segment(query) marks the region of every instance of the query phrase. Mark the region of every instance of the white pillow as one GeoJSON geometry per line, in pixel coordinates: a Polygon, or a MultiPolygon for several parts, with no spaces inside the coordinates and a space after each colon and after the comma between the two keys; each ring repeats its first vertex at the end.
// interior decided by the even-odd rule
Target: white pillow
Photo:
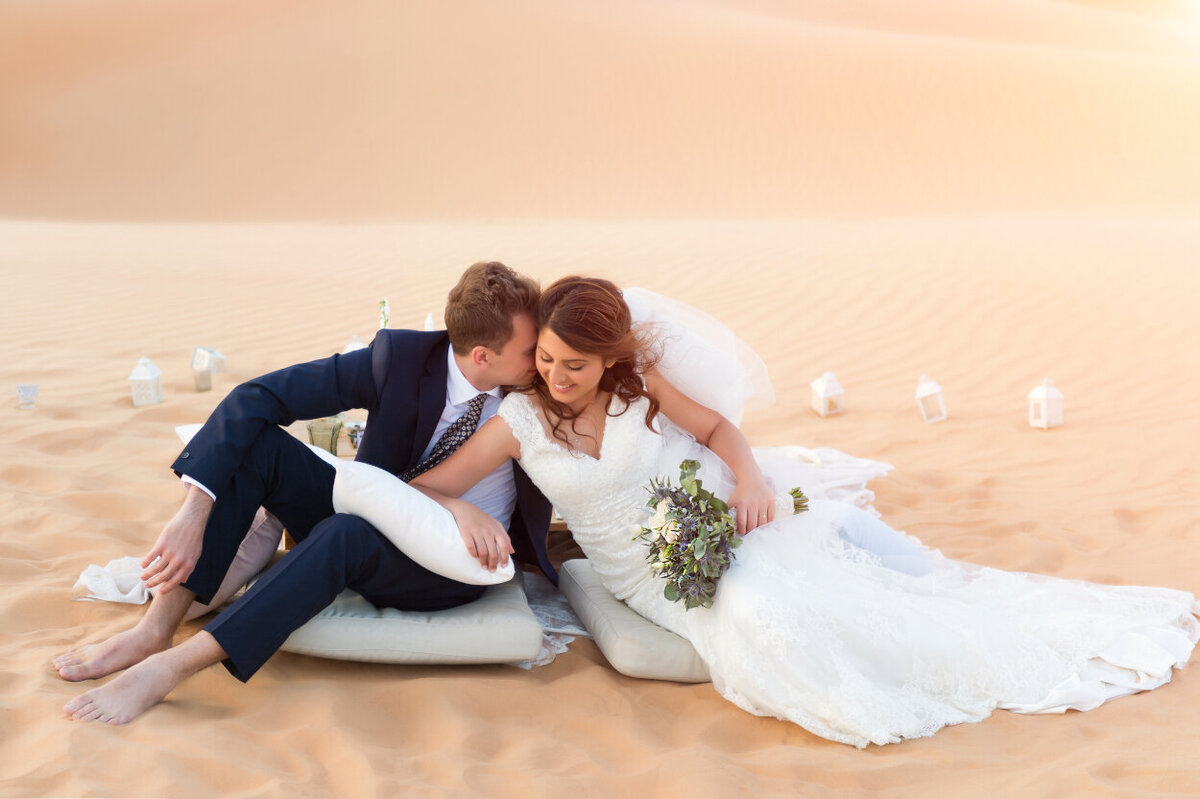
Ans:
{"type": "MultiPolygon", "coordinates": [[[[506,566],[498,566],[494,572],[488,571],[468,552],[452,514],[444,507],[383,469],[364,463],[343,460],[318,447],[305,444],[318,456],[335,467],[336,471],[332,500],[335,511],[359,516],[373,525],[399,549],[426,569],[459,582],[475,585],[494,585],[506,582],[514,576],[515,566],[511,558],[506,566]]],[[[196,424],[176,427],[177,436],[186,444],[202,425],[196,424]]]]}
{"type": "Polygon", "coordinates": [[[424,494],[383,469],[364,463],[349,461],[338,461],[333,492],[333,506],[336,512],[356,515],[372,524],[399,549],[426,569],[459,582],[476,585],[492,585],[506,582],[514,576],[515,568],[512,559],[494,571],[488,571],[468,551],[451,512],[424,494]]]}

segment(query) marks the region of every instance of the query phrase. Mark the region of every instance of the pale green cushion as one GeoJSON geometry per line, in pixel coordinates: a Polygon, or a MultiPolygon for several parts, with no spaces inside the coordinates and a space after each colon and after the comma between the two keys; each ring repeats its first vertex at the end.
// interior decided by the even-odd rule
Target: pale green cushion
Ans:
{"type": "Polygon", "coordinates": [[[388,608],[378,609],[353,591],[345,591],[328,607],[293,633],[281,647],[287,651],[336,659],[411,664],[464,664],[517,662],[534,658],[540,653],[543,629],[528,605],[519,575],[506,583],[487,587],[481,598],[463,606],[435,612],[402,611],[388,608]]]}
{"type": "Polygon", "coordinates": [[[567,560],[560,569],[560,588],[606,658],[617,671],[632,677],[690,683],[710,681],[708,668],[687,640],[649,621],[612,596],[603,585],[587,559],[567,560]]]}

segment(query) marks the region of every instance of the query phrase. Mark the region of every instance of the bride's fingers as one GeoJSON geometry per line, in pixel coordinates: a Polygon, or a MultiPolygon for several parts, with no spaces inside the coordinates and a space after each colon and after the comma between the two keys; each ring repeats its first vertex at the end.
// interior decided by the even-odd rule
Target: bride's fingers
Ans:
{"type": "Polygon", "coordinates": [[[752,504],[743,508],[739,508],[739,519],[740,525],[739,530],[744,535],[771,521],[771,513],[769,507],[760,507],[752,504]]]}

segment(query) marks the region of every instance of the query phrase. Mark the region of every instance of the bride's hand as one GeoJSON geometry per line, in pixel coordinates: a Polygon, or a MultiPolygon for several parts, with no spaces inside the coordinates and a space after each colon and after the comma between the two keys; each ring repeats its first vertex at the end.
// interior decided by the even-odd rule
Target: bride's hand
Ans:
{"type": "Polygon", "coordinates": [[[481,565],[491,571],[495,571],[498,565],[507,565],[509,557],[514,551],[506,530],[497,520],[468,502],[456,500],[450,508],[469,553],[478,559],[481,565]]]}
{"type": "Polygon", "coordinates": [[[775,493],[760,473],[756,478],[740,480],[727,503],[736,520],[738,533],[743,535],[775,519],[775,493]]]}

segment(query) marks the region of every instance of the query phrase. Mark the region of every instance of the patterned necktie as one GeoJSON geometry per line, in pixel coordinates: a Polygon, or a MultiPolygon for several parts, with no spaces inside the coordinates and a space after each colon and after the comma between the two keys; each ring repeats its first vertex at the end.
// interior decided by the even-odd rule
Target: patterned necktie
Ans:
{"type": "Polygon", "coordinates": [[[434,446],[427,458],[400,475],[401,479],[407,482],[439,464],[465,442],[478,426],[483,406],[489,395],[484,392],[471,399],[465,413],[453,422],[444,432],[434,446]]]}

